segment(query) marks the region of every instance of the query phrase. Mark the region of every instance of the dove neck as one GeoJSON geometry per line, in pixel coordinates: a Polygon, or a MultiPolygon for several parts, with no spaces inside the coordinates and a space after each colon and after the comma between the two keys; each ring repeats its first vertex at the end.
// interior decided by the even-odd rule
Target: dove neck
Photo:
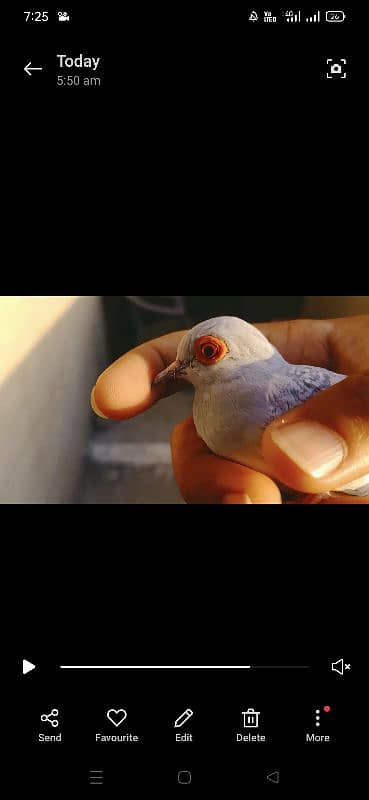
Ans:
{"type": "Polygon", "coordinates": [[[287,365],[287,363],[283,357],[275,350],[268,358],[263,358],[255,357],[253,360],[252,355],[248,355],[246,359],[240,361],[234,369],[233,374],[228,377],[232,380],[237,373],[243,376],[249,374],[269,375],[287,365]]]}

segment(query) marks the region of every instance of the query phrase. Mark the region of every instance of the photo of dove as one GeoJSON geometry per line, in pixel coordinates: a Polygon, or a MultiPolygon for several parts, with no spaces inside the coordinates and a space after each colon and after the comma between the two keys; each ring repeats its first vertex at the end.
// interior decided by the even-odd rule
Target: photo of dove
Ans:
{"type": "MultiPolygon", "coordinates": [[[[321,392],[346,379],[346,375],[336,373],[322,367],[289,364],[258,328],[243,320],[233,316],[220,316],[200,323],[187,332],[179,343],[176,361],[155,377],[154,386],[164,382],[180,379],[192,384],[195,390],[193,409],[194,424],[198,435],[214,454],[256,470],[274,478],[263,457],[262,440],[264,431],[273,421],[321,392]]],[[[356,482],[335,488],[336,492],[364,497],[369,496],[369,473],[356,482]]]]}

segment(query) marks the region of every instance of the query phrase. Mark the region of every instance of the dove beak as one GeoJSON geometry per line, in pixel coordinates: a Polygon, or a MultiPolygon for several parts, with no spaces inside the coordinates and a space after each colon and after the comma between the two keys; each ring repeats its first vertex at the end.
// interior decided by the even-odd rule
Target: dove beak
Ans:
{"type": "Polygon", "coordinates": [[[189,365],[189,362],[184,362],[176,360],[163,371],[157,375],[153,383],[154,386],[172,380],[176,380],[177,377],[185,377],[185,371],[189,365]]]}

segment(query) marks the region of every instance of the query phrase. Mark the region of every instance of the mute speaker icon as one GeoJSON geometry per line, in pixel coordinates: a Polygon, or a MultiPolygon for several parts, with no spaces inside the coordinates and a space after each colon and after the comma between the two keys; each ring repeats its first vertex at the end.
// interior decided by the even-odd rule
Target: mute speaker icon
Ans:
{"type": "Polygon", "coordinates": [[[337,661],[332,663],[331,667],[331,671],[336,672],[342,676],[343,676],[344,670],[344,663],[343,659],[341,659],[337,661]]]}

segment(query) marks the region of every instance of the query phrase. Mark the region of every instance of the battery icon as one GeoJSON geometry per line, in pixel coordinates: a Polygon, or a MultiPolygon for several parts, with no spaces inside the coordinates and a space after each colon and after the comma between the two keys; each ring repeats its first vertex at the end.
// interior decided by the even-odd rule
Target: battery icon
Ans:
{"type": "Polygon", "coordinates": [[[338,22],[342,22],[346,19],[346,15],[344,11],[340,10],[336,11],[326,11],[326,22],[334,23],[338,22]]]}

